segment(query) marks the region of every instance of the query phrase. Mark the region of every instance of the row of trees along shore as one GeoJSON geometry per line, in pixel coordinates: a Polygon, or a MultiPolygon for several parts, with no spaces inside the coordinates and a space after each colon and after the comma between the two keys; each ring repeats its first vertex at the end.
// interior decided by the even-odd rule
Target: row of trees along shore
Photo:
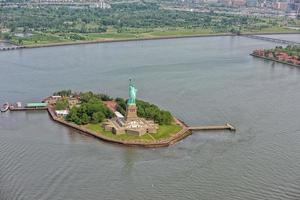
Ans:
{"type": "MultiPolygon", "coordinates": [[[[80,106],[75,106],[71,108],[69,114],[65,118],[67,121],[75,123],[79,125],[83,125],[91,123],[99,123],[103,122],[106,118],[111,118],[115,115],[111,110],[107,108],[103,102],[106,101],[115,101],[117,104],[117,110],[125,116],[126,104],[126,100],[122,98],[118,98],[114,99],[104,94],[96,94],[92,92],[74,93],[70,90],[65,90],[58,92],[54,93],[54,95],[59,95],[63,97],[62,99],[57,101],[55,109],[59,110],[68,108],[68,102],[66,97],[72,96],[76,96],[80,98],[80,106]]],[[[153,120],[157,123],[163,125],[170,125],[173,121],[173,117],[169,111],[162,110],[157,106],[141,100],[137,100],[136,104],[138,111],[138,116],[144,118],[153,120]]]]}

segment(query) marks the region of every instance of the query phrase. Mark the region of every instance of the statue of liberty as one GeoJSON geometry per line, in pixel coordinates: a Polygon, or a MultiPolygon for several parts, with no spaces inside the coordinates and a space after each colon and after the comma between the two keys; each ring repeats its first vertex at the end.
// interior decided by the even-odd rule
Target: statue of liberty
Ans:
{"type": "Polygon", "coordinates": [[[130,80],[129,78],[129,98],[127,104],[130,105],[135,105],[136,103],[136,96],[137,90],[132,82],[131,78],[130,80]]]}

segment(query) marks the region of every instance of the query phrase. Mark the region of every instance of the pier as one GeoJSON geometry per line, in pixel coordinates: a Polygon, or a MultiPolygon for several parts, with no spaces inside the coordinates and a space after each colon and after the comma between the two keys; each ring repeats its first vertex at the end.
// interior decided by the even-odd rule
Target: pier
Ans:
{"type": "Polygon", "coordinates": [[[28,108],[24,107],[20,108],[10,107],[9,110],[12,111],[39,111],[43,110],[46,111],[47,109],[47,107],[41,108],[28,108]]]}
{"type": "Polygon", "coordinates": [[[254,35],[246,34],[242,34],[244,35],[239,35],[241,36],[249,38],[254,39],[262,40],[271,42],[284,44],[293,45],[300,45],[300,43],[298,42],[291,41],[282,39],[272,38],[262,36],[254,35]]]}
{"type": "Polygon", "coordinates": [[[21,102],[17,102],[16,104],[13,104],[9,106],[9,110],[12,111],[34,111],[47,110],[48,106],[46,103],[27,103],[27,105],[23,107],[21,106],[21,102]]]}
{"type": "Polygon", "coordinates": [[[234,131],[236,130],[235,127],[228,123],[224,124],[226,125],[219,125],[203,126],[189,126],[188,129],[192,131],[201,131],[216,130],[227,130],[234,131]]]}

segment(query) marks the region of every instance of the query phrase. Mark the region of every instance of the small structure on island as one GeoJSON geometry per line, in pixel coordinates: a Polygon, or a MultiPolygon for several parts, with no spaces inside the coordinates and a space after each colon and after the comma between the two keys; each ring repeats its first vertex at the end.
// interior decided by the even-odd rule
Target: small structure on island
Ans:
{"type": "Polygon", "coordinates": [[[129,98],[127,102],[126,112],[126,116],[125,117],[119,113],[120,112],[114,114],[116,115],[114,118],[110,119],[103,123],[103,127],[105,131],[110,131],[117,135],[124,134],[131,134],[140,136],[145,134],[148,133],[156,133],[158,128],[158,124],[155,124],[153,120],[147,120],[143,118],[138,117],[137,113],[136,98],[137,89],[135,87],[131,79],[129,81],[129,98]]]}
{"type": "Polygon", "coordinates": [[[69,113],[69,111],[67,110],[55,110],[55,114],[59,117],[64,117],[68,115],[69,113]]]}

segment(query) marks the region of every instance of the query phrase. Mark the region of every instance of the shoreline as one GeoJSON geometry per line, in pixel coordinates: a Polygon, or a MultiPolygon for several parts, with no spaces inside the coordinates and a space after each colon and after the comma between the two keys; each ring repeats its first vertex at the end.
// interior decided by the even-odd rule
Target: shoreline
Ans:
{"type": "Polygon", "coordinates": [[[252,53],[250,55],[254,57],[259,58],[270,61],[278,62],[279,63],[288,65],[296,67],[300,67],[300,65],[295,65],[297,64],[290,63],[283,61],[270,58],[262,56],[256,55],[252,53]]]}
{"type": "Polygon", "coordinates": [[[238,35],[233,33],[225,33],[209,34],[205,34],[177,36],[162,36],[158,37],[140,38],[117,39],[109,39],[97,40],[77,41],[72,42],[52,43],[47,44],[29,45],[22,45],[9,48],[9,47],[2,49],[0,49],[0,51],[5,51],[23,49],[43,48],[48,47],[57,47],[62,46],[81,45],[88,44],[107,43],[124,42],[139,41],[158,40],[175,39],[190,38],[211,37],[233,36],[254,35],[275,35],[280,34],[284,35],[293,34],[299,34],[300,32],[298,31],[296,32],[273,32],[267,33],[269,32],[255,33],[249,33],[245,32],[238,35]]]}
{"type": "Polygon", "coordinates": [[[182,128],[181,130],[172,136],[170,138],[151,142],[151,141],[147,142],[135,141],[125,141],[113,139],[97,133],[95,132],[75,124],[67,122],[57,117],[53,111],[54,110],[49,107],[48,106],[47,111],[53,121],[61,124],[68,127],[76,130],[80,132],[81,133],[88,135],[101,140],[112,143],[121,145],[132,146],[148,148],[150,148],[167,147],[178,142],[179,141],[192,134],[192,131],[188,129],[188,128],[184,123],[179,120],[175,118],[175,119],[179,124],[182,128]]]}

